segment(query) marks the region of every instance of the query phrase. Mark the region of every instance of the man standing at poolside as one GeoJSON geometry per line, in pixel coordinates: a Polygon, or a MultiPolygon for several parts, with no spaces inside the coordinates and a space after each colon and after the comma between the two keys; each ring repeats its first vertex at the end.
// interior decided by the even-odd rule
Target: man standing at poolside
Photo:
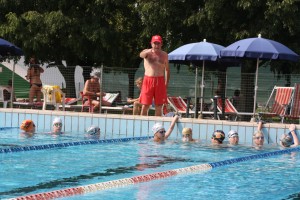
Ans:
{"type": "Polygon", "coordinates": [[[140,53],[140,57],[144,59],[144,67],[145,71],[143,83],[140,98],[140,102],[142,105],[141,115],[147,115],[149,108],[152,103],[153,99],[155,104],[155,116],[162,116],[162,108],[163,104],[167,103],[167,89],[170,77],[170,72],[168,60],[168,54],[161,50],[162,44],[162,38],[158,35],[154,35],[151,40],[151,49],[145,49],[140,53]]]}

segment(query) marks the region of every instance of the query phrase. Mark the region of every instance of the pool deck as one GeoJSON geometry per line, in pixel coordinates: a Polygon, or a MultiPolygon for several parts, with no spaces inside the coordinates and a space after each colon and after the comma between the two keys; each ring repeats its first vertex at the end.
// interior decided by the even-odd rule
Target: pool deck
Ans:
{"type": "MultiPolygon", "coordinates": [[[[100,127],[102,133],[105,132],[112,133],[114,138],[129,137],[152,136],[151,127],[157,122],[161,122],[166,128],[170,125],[172,118],[168,117],[142,116],[118,114],[106,114],[78,112],[45,110],[25,109],[5,108],[0,108],[0,127],[18,127],[24,119],[31,119],[35,122],[38,131],[51,130],[52,120],[56,117],[61,117],[64,125],[64,131],[70,132],[75,131],[83,132],[91,125],[96,125],[100,127]]],[[[193,129],[193,137],[196,139],[205,140],[209,140],[214,130],[223,130],[226,135],[225,142],[227,139],[227,134],[231,129],[236,130],[239,134],[240,140],[239,144],[252,144],[252,135],[257,128],[257,123],[255,122],[234,121],[206,119],[184,118],[180,118],[170,138],[180,138],[183,127],[189,127],[193,129]]],[[[289,132],[289,124],[275,123],[267,123],[263,125],[263,131],[265,138],[265,144],[279,144],[279,139],[281,134],[289,132]]],[[[296,133],[299,134],[300,125],[296,125],[296,133]]]]}

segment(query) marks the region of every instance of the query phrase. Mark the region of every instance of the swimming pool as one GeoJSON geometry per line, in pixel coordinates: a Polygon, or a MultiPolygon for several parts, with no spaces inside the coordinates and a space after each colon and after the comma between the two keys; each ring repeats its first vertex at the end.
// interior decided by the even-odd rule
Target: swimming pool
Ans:
{"type": "Polygon", "coordinates": [[[60,191],[69,188],[73,189],[81,186],[94,185],[100,184],[102,188],[92,189],[80,195],[72,196],[68,195],[67,199],[185,199],[295,199],[299,193],[299,167],[298,148],[293,152],[285,152],[277,154],[278,149],[277,145],[280,135],[287,130],[288,125],[278,124],[266,124],[263,130],[265,138],[265,148],[260,151],[251,148],[252,140],[252,134],[256,127],[257,123],[219,121],[215,120],[180,119],[167,143],[163,144],[156,144],[149,140],[152,136],[151,129],[152,125],[159,120],[167,127],[170,123],[171,118],[142,117],[118,115],[95,115],[83,113],[78,113],[9,109],[0,109],[0,199],[7,199],[25,195],[41,193],[46,194],[53,191],[60,191]],[[223,129],[226,133],[232,129],[237,130],[240,135],[240,146],[227,148],[212,148],[208,141],[212,132],[217,129],[223,129]],[[40,133],[32,137],[22,137],[19,133],[18,125],[25,119],[33,119],[40,133]],[[202,143],[188,144],[180,143],[180,133],[183,127],[189,127],[193,129],[195,139],[199,139],[202,143]],[[51,129],[51,121],[59,115],[63,120],[65,134],[57,136],[46,134],[51,129]],[[101,126],[101,136],[97,138],[86,137],[84,130],[92,124],[101,126]],[[143,179],[134,184],[121,181],[127,179],[136,180],[138,176],[143,179]],[[158,176],[159,180],[148,180],[144,182],[143,178],[148,177],[158,176]],[[188,173],[169,173],[173,176],[166,178],[165,174],[170,172],[187,172],[182,169],[187,169],[188,173]],[[204,165],[203,169],[193,171],[195,167],[204,165]],[[121,183],[118,188],[113,183],[121,183]],[[107,183],[111,184],[112,188],[107,188],[107,183]],[[212,164],[207,168],[207,163],[212,164]]]}
{"type": "MultiPolygon", "coordinates": [[[[61,147],[57,146],[47,149],[37,149],[0,154],[1,177],[0,190],[0,199],[6,199],[31,194],[41,193],[75,187],[155,173],[209,163],[216,163],[220,161],[255,155],[263,155],[264,153],[278,151],[278,147],[266,145],[265,149],[259,151],[249,146],[227,147],[212,147],[204,142],[200,143],[186,144],[176,140],[171,140],[163,144],[157,144],[146,138],[134,141],[120,139],[116,142],[106,142],[91,144],[61,147]]],[[[299,170],[299,152],[287,153],[273,157],[260,157],[240,163],[232,163],[228,165],[205,170],[201,172],[189,173],[143,183],[131,184],[105,190],[91,192],[81,195],[67,197],[67,199],[179,199],[185,198],[190,199],[290,199],[299,193],[300,174],[299,170]]],[[[68,137],[62,135],[53,138],[49,135],[37,135],[31,138],[16,137],[20,134],[18,129],[6,129],[1,131],[1,136],[11,135],[13,139],[7,142],[11,144],[15,139],[14,143],[23,147],[26,139],[31,146],[39,145],[56,144],[89,141],[94,140],[84,137],[84,133],[68,133],[68,137]]],[[[4,148],[16,148],[13,146],[4,146],[4,148]]],[[[109,138],[102,141],[111,141],[109,138]]]]}

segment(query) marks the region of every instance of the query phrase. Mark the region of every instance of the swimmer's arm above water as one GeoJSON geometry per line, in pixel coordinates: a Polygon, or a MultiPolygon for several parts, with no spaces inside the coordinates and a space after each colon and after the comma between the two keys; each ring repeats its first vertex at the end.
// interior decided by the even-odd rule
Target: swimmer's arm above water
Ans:
{"type": "Polygon", "coordinates": [[[289,128],[290,131],[292,135],[294,143],[292,146],[293,147],[300,145],[299,144],[299,140],[295,131],[296,126],[293,124],[291,124],[289,128]]]}
{"type": "Polygon", "coordinates": [[[169,128],[166,132],[165,135],[165,139],[167,139],[171,134],[174,128],[177,121],[178,121],[179,117],[180,116],[176,115],[173,117],[173,119],[169,128]]]}

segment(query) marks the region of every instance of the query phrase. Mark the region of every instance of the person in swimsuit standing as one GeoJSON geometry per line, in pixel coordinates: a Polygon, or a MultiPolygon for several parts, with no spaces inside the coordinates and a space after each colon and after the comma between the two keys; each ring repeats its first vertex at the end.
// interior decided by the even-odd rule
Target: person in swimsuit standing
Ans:
{"type": "Polygon", "coordinates": [[[44,72],[44,69],[39,66],[36,62],[36,60],[35,58],[31,58],[29,62],[29,68],[27,71],[27,75],[26,77],[28,81],[29,79],[30,85],[29,98],[29,102],[32,103],[35,96],[36,96],[37,100],[37,102],[41,102],[41,98],[42,94],[41,90],[42,88],[42,83],[40,78],[40,74],[44,72]]]}
{"type": "Polygon", "coordinates": [[[154,98],[155,108],[155,116],[162,116],[162,106],[167,103],[167,89],[170,77],[170,72],[168,58],[168,54],[161,50],[162,44],[162,38],[158,35],[154,35],[151,40],[151,49],[145,49],[140,53],[140,57],[144,59],[144,67],[145,71],[141,93],[140,98],[140,102],[142,105],[141,115],[148,115],[148,111],[151,104],[154,98]]]}

